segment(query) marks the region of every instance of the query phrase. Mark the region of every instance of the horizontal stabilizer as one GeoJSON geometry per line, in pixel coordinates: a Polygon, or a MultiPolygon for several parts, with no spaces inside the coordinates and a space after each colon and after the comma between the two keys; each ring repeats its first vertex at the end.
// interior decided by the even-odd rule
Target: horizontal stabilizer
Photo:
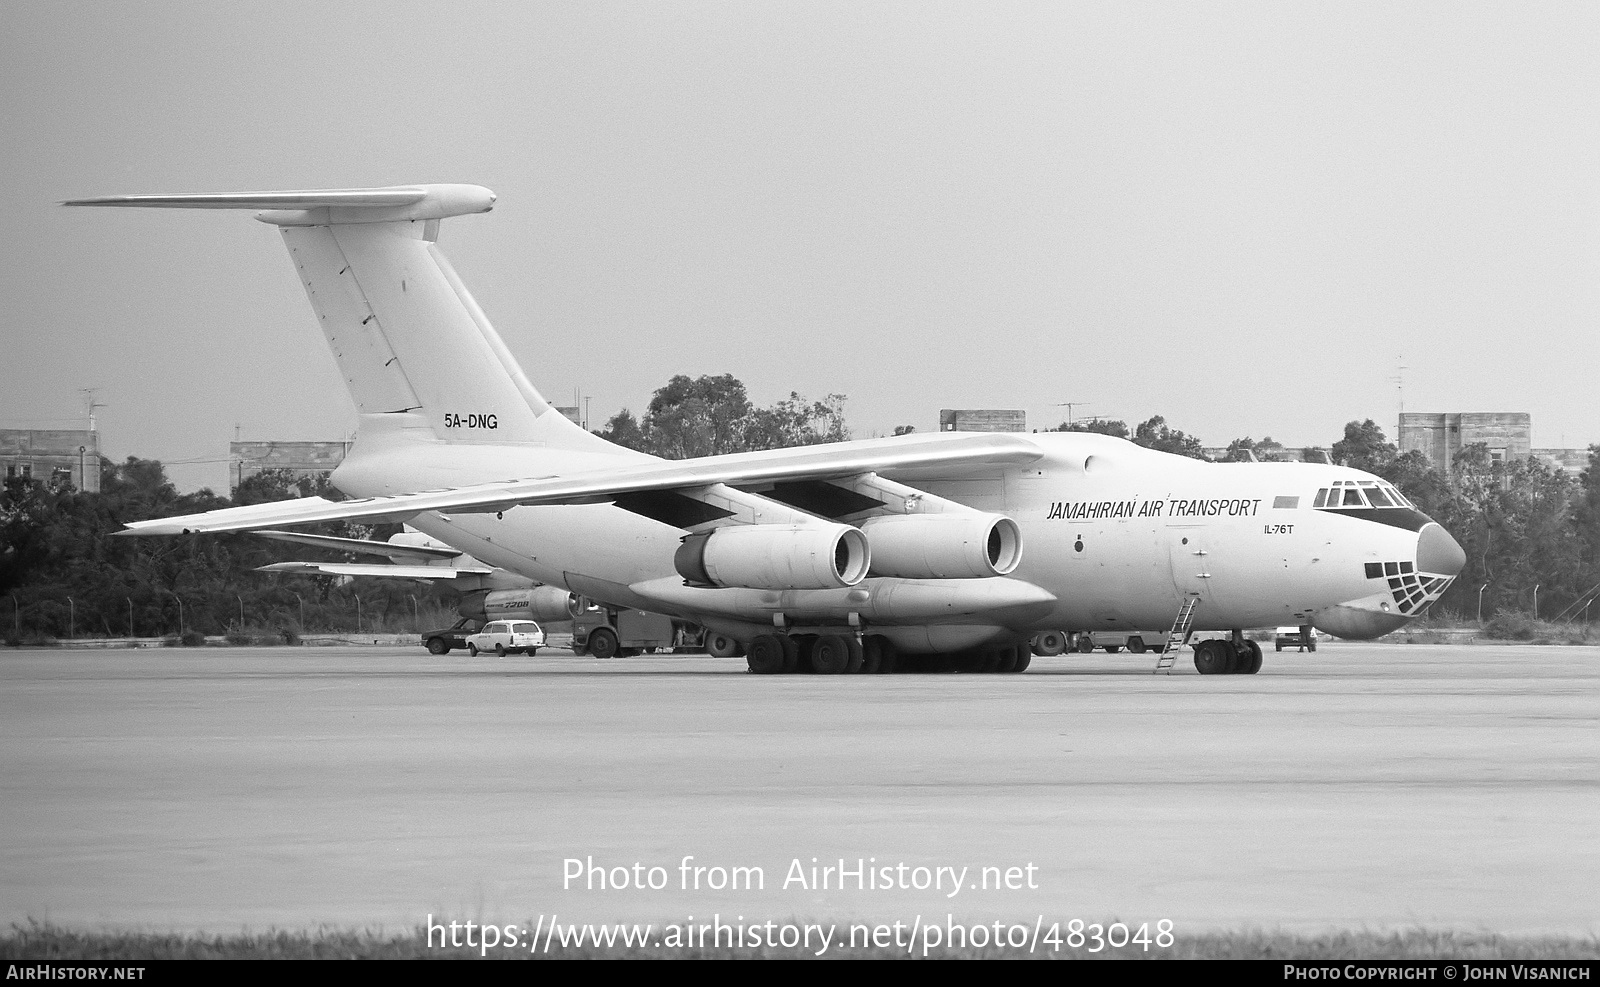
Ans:
{"type": "Polygon", "coordinates": [[[387,557],[397,561],[449,560],[461,557],[462,553],[454,549],[404,544],[290,532],[268,530],[252,532],[261,537],[326,549],[387,557]]]}
{"type": "Polygon", "coordinates": [[[293,562],[282,562],[259,567],[256,571],[313,575],[370,576],[427,580],[452,580],[465,576],[476,576],[487,575],[495,571],[488,567],[473,567],[411,566],[380,564],[293,562]]]}
{"type": "Polygon", "coordinates": [[[434,184],[380,188],[124,195],[68,200],[61,205],[213,209],[252,209],[269,211],[259,218],[282,225],[317,225],[429,220],[490,211],[497,197],[489,189],[474,185],[454,184],[434,184]]]}

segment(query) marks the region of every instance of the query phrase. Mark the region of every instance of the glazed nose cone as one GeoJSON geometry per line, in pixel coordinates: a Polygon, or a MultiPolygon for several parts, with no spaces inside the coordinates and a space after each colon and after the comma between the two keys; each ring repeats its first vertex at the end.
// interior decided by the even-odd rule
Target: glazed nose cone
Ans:
{"type": "Polygon", "coordinates": [[[1464,567],[1466,559],[1464,550],[1444,528],[1436,523],[1429,523],[1420,530],[1417,548],[1417,571],[1438,575],[1457,576],[1464,567]]]}

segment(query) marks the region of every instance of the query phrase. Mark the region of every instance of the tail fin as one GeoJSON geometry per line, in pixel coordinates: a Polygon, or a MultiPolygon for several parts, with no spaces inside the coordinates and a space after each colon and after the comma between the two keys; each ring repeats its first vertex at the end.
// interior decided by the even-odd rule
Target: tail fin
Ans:
{"type": "Polygon", "coordinates": [[[360,416],[421,416],[439,440],[454,443],[532,443],[570,449],[609,447],[555,410],[531,384],[435,243],[440,219],[490,211],[496,198],[488,189],[470,185],[421,185],[370,189],[124,196],[68,201],[65,205],[258,209],[257,219],[278,226],[360,416]]]}

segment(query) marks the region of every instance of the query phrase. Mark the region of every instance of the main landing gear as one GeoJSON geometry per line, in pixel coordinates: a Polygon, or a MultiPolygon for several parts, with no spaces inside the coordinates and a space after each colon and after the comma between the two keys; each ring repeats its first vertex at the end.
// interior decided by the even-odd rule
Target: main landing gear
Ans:
{"type": "Polygon", "coordinates": [[[1026,643],[937,655],[902,655],[887,638],[877,635],[857,636],[853,634],[763,634],[751,641],[747,649],[748,669],[753,674],[877,674],[921,672],[1013,673],[1025,671],[1031,660],[1031,647],[1026,643]]]}
{"type": "Polygon", "coordinates": [[[1257,642],[1242,639],[1242,634],[1236,632],[1233,640],[1222,639],[1198,641],[1194,645],[1194,664],[1199,674],[1255,674],[1260,670],[1263,661],[1262,650],[1257,642]]]}

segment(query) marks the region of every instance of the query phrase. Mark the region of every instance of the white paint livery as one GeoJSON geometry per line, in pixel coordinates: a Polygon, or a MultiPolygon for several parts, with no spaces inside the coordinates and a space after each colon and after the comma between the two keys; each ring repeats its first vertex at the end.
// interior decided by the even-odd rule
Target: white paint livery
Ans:
{"type": "Polygon", "coordinates": [[[753,645],[766,665],[782,665],[797,640],[817,640],[849,667],[873,666],[891,650],[918,654],[985,647],[1020,669],[1017,645],[1044,629],[1104,630],[1167,627],[1185,600],[1198,600],[1193,630],[1225,630],[1307,623],[1346,637],[1373,637],[1402,625],[1439,596],[1465,563],[1460,548],[1442,528],[1396,497],[1343,498],[1340,509],[1323,509],[1320,490],[1373,487],[1377,478],[1343,467],[1312,464],[1210,464],[1147,450],[1122,440],[1086,433],[917,435],[669,462],[609,445],[570,422],[537,393],[436,246],[439,219],[489,210],[495,196],[480,187],[455,185],[301,192],[116,197],[68,204],[263,209],[258,218],[279,226],[358,410],[357,442],[332,479],[356,500],[334,503],[314,498],[131,524],[127,535],[246,530],[344,518],[397,518],[486,565],[616,606],[670,613],[753,645]],[[674,562],[686,540],[699,540],[701,568],[687,581],[674,562]]]}

